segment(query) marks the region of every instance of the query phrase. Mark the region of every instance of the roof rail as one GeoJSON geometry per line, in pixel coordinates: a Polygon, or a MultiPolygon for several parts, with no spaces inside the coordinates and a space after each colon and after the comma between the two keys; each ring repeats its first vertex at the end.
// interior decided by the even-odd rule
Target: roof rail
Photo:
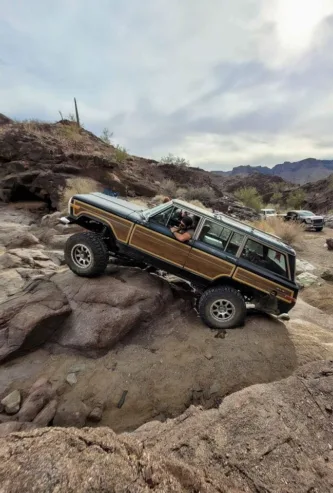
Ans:
{"type": "MultiPolygon", "coordinates": [[[[241,221],[233,217],[227,215],[221,212],[215,211],[213,213],[216,218],[219,218],[219,216],[223,218],[224,217],[228,219],[230,218],[233,221],[240,224],[240,225],[244,226],[244,223],[241,221]]],[[[271,233],[266,232],[254,227],[249,225],[246,226],[250,227],[252,232],[257,232],[262,234],[263,233],[268,236],[278,239],[283,243],[282,239],[278,236],[271,233]]]]}

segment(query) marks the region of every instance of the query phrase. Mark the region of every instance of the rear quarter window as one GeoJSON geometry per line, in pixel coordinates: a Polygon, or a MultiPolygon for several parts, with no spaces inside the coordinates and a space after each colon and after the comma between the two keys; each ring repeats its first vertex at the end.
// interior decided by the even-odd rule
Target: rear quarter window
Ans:
{"type": "Polygon", "coordinates": [[[288,273],[286,255],[278,251],[273,248],[269,247],[251,239],[248,239],[246,243],[242,252],[241,257],[246,260],[253,264],[270,271],[281,276],[289,278],[288,273]]]}

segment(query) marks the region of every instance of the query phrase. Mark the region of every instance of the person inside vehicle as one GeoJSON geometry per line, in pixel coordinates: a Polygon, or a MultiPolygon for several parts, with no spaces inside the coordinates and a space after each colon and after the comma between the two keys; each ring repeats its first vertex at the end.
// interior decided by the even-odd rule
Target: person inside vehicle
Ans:
{"type": "Polygon", "coordinates": [[[186,242],[190,240],[192,237],[194,233],[193,225],[193,221],[192,218],[186,215],[182,217],[179,227],[175,226],[171,228],[170,229],[176,239],[182,242],[186,242]]]}

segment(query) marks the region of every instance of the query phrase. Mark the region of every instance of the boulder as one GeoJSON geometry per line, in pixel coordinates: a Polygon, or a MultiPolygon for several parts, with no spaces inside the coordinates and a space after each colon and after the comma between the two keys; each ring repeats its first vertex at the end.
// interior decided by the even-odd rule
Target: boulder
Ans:
{"type": "Polygon", "coordinates": [[[7,239],[4,241],[4,245],[7,249],[24,248],[29,247],[35,245],[37,245],[39,242],[38,238],[32,234],[26,231],[16,231],[13,233],[8,235],[7,239]]]}
{"type": "Polygon", "coordinates": [[[35,425],[43,427],[48,426],[53,419],[56,413],[58,403],[56,399],[53,399],[40,411],[34,419],[33,422],[35,425]]]}
{"type": "Polygon", "coordinates": [[[28,422],[33,421],[36,417],[46,405],[53,397],[55,393],[50,383],[46,382],[47,383],[42,384],[37,387],[36,386],[32,388],[28,396],[25,400],[18,414],[18,421],[23,422],[28,422]]]}
{"type": "Polygon", "coordinates": [[[10,422],[0,424],[0,437],[5,437],[10,434],[14,432],[23,431],[27,431],[36,429],[38,427],[35,423],[26,422],[8,421],[10,422]]]}
{"type": "Polygon", "coordinates": [[[321,274],[321,278],[325,280],[326,281],[333,282],[333,270],[331,269],[327,269],[321,274]]]}
{"type": "Polygon", "coordinates": [[[54,334],[53,341],[63,348],[74,349],[94,357],[106,352],[134,327],[138,330],[142,326],[146,326],[172,301],[173,297],[169,284],[163,280],[138,269],[130,268],[120,268],[119,273],[89,280],[79,277],[68,271],[54,275],[52,280],[66,295],[70,302],[73,312],[63,326],[62,330],[54,334]]]}
{"type": "Polygon", "coordinates": [[[331,251],[333,250],[333,238],[330,238],[326,240],[326,245],[328,250],[331,251]]]}
{"type": "Polygon", "coordinates": [[[310,272],[303,272],[296,277],[296,279],[298,283],[301,287],[307,287],[311,286],[320,282],[320,279],[315,275],[310,272]]]}
{"type": "Polygon", "coordinates": [[[58,405],[53,421],[53,426],[69,427],[73,426],[77,428],[81,428],[84,427],[88,416],[90,413],[90,409],[80,400],[73,398],[68,399],[58,405]]]}
{"type": "Polygon", "coordinates": [[[15,268],[20,266],[21,265],[21,261],[18,257],[8,253],[3,253],[5,254],[0,255],[0,270],[7,269],[15,268]]]}
{"type": "Polygon", "coordinates": [[[131,433],[116,435],[110,428],[55,428],[39,429],[25,433],[16,433],[0,439],[0,482],[3,493],[21,492],[23,484],[26,491],[65,491],[69,493],[95,491],[127,491],[131,493],[147,493],[151,491],[158,493],[199,492],[206,493],[273,492],[280,493],[329,492],[333,490],[333,450],[332,409],[333,361],[319,361],[298,369],[294,375],[275,383],[256,385],[227,396],[217,408],[206,411],[193,405],[177,418],[162,422],[150,422],[131,433]],[[41,471],[53,471],[43,475],[41,471]]]}
{"type": "Polygon", "coordinates": [[[21,402],[21,394],[19,390],[15,390],[9,394],[1,400],[1,403],[4,407],[6,413],[10,415],[15,414],[19,411],[21,402]]]}
{"type": "MultiPolygon", "coordinates": [[[[23,287],[25,283],[23,279],[15,269],[7,269],[2,271],[1,270],[0,279],[0,303],[5,302],[7,298],[19,292],[23,287]]],[[[0,342],[1,340],[1,324],[0,326],[0,342]]],[[[1,312],[0,314],[0,321],[1,319],[1,312]]],[[[0,351],[1,354],[1,348],[0,351]]]]}
{"type": "Polygon", "coordinates": [[[19,350],[25,350],[35,348],[43,344],[55,331],[59,330],[67,317],[70,313],[71,309],[65,294],[53,283],[49,281],[41,280],[31,282],[22,292],[11,299],[6,301],[1,305],[0,316],[0,361],[19,350]]]}
{"type": "Polygon", "coordinates": [[[305,272],[311,272],[315,270],[315,267],[310,263],[304,260],[296,259],[296,275],[301,274],[305,272]]]}

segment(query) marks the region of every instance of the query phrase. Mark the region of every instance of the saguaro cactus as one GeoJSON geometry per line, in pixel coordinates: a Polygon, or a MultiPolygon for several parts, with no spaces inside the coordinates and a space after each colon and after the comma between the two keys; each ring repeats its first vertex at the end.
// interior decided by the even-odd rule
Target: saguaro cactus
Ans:
{"type": "Polygon", "coordinates": [[[76,121],[78,126],[80,127],[80,122],[78,109],[76,99],[74,96],[75,113],[76,115],[76,121]]]}

